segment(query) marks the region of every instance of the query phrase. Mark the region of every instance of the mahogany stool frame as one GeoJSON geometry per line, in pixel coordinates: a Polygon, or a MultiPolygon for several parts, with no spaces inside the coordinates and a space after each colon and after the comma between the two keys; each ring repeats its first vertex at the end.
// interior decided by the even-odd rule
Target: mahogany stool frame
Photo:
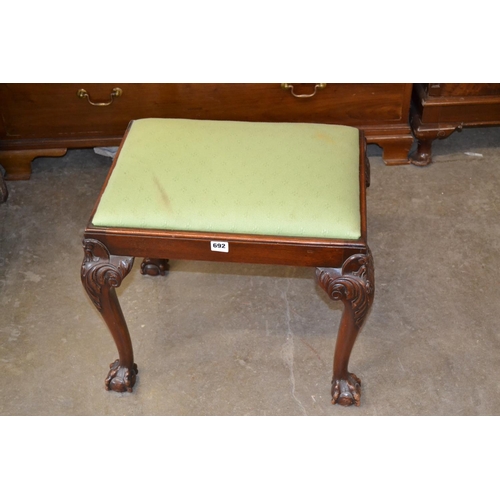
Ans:
{"type": "MultiPolygon", "coordinates": [[[[361,230],[361,237],[356,240],[325,239],[219,233],[191,232],[126,228],[95,227],[90,221],[85,230],[83,242],[84,257],[81,269],[82,283],[91,300],[106,322],[117,347],[119,358],[112,364],[104,385],[107,390],[132,392],[138,371],[135,363],[131,339],[115,290],[131,270],[135,258],[143,258],[141,273],[154,275],[164,274],[168,267],[168,259],[247,263],[278,265],[316,267],[316,280],[332,300],[341,300],[344,306],[335,348],[331,391],[333,404],[337,403],[346,406],[360,404],[360,379],[347,369],[353,346],[370,310],[374,295],[374,271],[373,260],[367,242],[366,205],[366,189],[369,185],[369,163],[366,154],[366,141],[360,131],[359,179],[361,230]],[[229,244],[230,251],[226,253],[211,250],[212,241],[223,241],[229,244]]],[[[116,162],[117,154],[89,221],[93,217],[116,162]]]]}

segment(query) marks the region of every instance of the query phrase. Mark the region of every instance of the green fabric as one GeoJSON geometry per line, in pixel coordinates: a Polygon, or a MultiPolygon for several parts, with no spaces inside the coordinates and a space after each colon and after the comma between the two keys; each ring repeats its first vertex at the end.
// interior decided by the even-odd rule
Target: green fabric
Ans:
{"type": "Polygon", "coordinates": [[[327,238],[356,239],[360,237],[359,164],[359,133],[357,129],[344,126],[295,123],[262,123],[152,118],[134,121],[93,219],[94,226],[139,228],[327,238]]]}

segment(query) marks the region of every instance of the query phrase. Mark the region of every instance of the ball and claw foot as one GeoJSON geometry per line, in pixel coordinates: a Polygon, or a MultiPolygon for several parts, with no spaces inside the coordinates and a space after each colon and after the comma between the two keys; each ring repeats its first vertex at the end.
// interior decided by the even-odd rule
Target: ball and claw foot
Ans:
{"type": "Polygon", "coordinates": [[[120,366],[118,358],[117,360],[110,364],[110,370],[105,382],[105,387],[107,391],[112,390],[116,392],[132,392],[136,380],[136,376],[138,372],[137,365],[133,363],[133,369],[131,370],[126,367],[120,366]]]}
{"type": "Polygon", "coordinates": [[[332,380],[332,404],[339,404],[343,406],[352,406],[350,405],[360,406],[361,387],[361,380],[356,375],[349,373],[346,380],[342,379],[332,380]]]}
{"type": "Polygon", "coordinates": [[[142,275],[157,276],[162,275],[160,276],[165,276],[169,269],[168,259],[159,259],[145,258],[142,262],[140,271],[142,275]]]}

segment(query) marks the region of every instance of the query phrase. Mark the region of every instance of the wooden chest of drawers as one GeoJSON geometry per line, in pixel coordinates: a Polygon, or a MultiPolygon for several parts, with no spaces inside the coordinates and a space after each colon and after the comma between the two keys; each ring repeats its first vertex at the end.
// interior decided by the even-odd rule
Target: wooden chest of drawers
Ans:
{"type": "Polygon", "coordinates": [[[411,160],[413,164],[421,166],[428,165],[432,160],[431,147],[434,140],[438,138],[442,139],[447,137],[456,130],[460,130],[464,127],[475,126],[500,125],[500,83],[445,83],[443,84],[414,84],[411,113],[411,124],[413,132],[418,141],[418,148],[412,156],[411,160]]]}
{"type": "Polygon", "coordinates": [[[130,120],[148,117],[161,117],[224,120],[314,122],[352,125],[364,130],[367,140],[382,147],[384,161],[388,164],[408,163],[408,154],[413,140],[409,123],[409,112],[412,84],[331,84],[318,88],[313,84],[293,84],[293,89],[279,84],[0,84],[0,164],[6,169],[7,179],[26,179],[30,177],[32,159],[38,156],[63,155],[67,148],[81,148],[118,145],[130,120]],[[305,95],[310,97],[296,97],[292,94],[305,95]]]}

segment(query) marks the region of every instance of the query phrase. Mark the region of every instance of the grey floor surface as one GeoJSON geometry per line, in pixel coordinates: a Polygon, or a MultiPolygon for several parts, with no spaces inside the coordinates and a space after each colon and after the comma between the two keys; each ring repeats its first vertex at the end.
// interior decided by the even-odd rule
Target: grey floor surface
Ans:
{"type": "Polygon", "coordinates": [[[134,393],[119,394],[103,390],[109,363],[116,358],[116,348],[101,318],[85,294],[80,281],[82,231],[112,161],[89,150],[71,150],[62,158],[35,159],[30,182],[8,182],[9,200],[0,207],[0,415],[500,415],[500,336],[498,324],[500,269],[500,128],[465,129],[434,145],[434,162],[429,168],[384,165],[378,147],[369,147],[373,181],[368,194],[369,242],[374,256],[377,288],[373,310],[353,350],[350,369],[362,379],[362,406],[346,408],[330,404],[331,361],[342,305],[331,302],[315,284],[313,269],[173,261],[168,277],[151,278],[139,275],[139,259],[118,292],[133,340],[139,375],[134,393]]]}

